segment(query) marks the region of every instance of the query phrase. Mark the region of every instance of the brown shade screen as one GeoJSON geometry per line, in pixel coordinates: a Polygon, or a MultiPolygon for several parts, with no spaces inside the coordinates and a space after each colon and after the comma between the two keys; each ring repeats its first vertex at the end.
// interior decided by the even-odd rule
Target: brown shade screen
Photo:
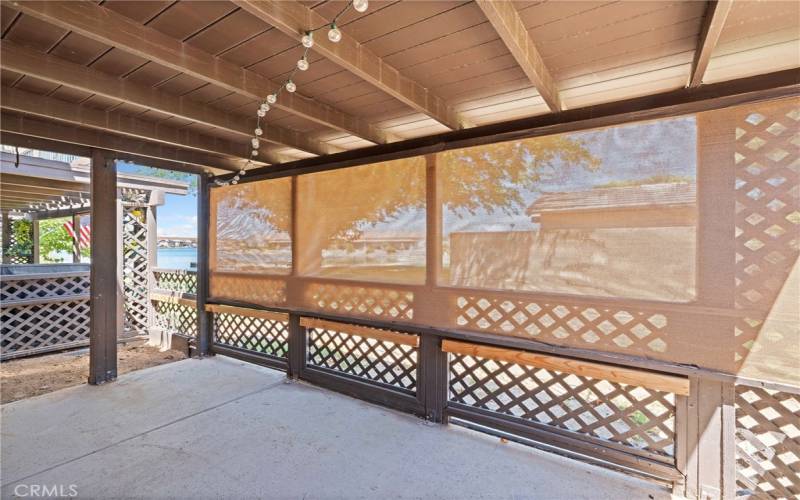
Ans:
{"type": "Polygon", "coordinates": [[[444,152],[438,158],[443,218],[443,256],[440,284],[461,287],[545,292],[690,302],[695,296],[696,226],[696,119],[692,116],[488,145],[444,152]]]}
{"type": "Polygon", "coordinates": [[[211,251],[212,271],[229,272],[251,272],[267,274],[288,274],[291,270],[292,262],[291,239],[291,177],[253,183],[228,186],[212,190],[212,195],[214,238],[211,251]]]}
{"type": "Polygon", "coordinates": [[[431,326],[445,330],[486,334],[696,366],[758,379],[800,385],[800,107],[797,99],[784,99],[665,119],[494,144],[296,177],[293,192],[290,180],[257,182],[212,190],[212,299],[282,306],[346,316],[431,326]]]}
{"type": "Polygon", "coordinates": [[[301,275],[391,283],[423,284],[425,277],[426,220],[425,203],[425,158],[417,157],[303,176],[298,178],[298,245],[299,251],[298,270],[301,275]]]}

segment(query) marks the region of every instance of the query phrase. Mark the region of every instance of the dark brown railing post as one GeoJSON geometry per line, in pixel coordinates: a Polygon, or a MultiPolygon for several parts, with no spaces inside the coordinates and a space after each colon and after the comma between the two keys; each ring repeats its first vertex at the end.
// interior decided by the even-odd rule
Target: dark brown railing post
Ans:
{"type": "Polygon", "coordinates": [[[103,152],[94,150],[92,154],[91,165],[91,194],[92,206],[91,210],[93,235],[91,249],[90,360],[89,383],[94,385],[112,381],[117,378],[117,340],[120,329],[119,321],[122,317],[122,299],[120,295],[121,285],[118,281],[120,272],[121,232],[121,220],[117,199],[117,171],[115,161],[106,157],[103,152]]]}
{"type": "Polygon", "coordinates": [[[448,395],[448,371],[447,354],[441,350],[441,338],[434,335],[421,335],[418,362],[418,398],[424,407],[426,419],[433,422],[446,423],[445,411],[448,395]]]}
{"type": "Polygon", "coordinates": [[[197,275],[197,293],[196,297],[197,305],[198,330],[197,339],[197,357],[213,354],[211,348],[213,341],[213,319],[210,313],[206,311],[206,304],[209,293],[209,242],[210,214],[209,201],[210,195],[209,178],[205,175],[199,175],[197,198],[198,202],[197,214],[198,218],[198,233],[197,244],[198,252],[197,275]]]}
{"type": "Polygon", "coordinates": [[[300,378],[306,363],[308,346],[307,345],[307,333],[305,328],[300,323],[300,315],[295,313],[289,313],[288,363],[287,376],[294,379],[300,378]]]}

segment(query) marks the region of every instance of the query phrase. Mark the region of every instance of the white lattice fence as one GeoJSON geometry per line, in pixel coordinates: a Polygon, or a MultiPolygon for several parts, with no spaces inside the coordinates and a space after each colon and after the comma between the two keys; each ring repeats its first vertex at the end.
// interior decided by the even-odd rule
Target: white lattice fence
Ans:
{"type": "Polygon", "coordinates": [[[737,480],[738,496],[750,496],[758,498],[800,498],[800,395],[754,387],[736,386],[736,408],[737,480]]]}
{"type": "Polygon", "coordinates": [[[125,292],[125,310],[126,330],[138,332],[144,331],[148,327],[149,309],[147,227],[144,221],[145,208],[130,209],[126,207],[123,217],[123,276],[125,292]]]}

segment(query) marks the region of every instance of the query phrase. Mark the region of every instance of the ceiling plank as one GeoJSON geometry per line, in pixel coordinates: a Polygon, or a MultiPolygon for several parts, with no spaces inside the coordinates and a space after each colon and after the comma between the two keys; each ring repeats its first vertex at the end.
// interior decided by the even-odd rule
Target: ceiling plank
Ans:
{"type": "Polygon", "coordinates": [[[708,4],[704,19],[702,28],[698,40],[698,45],[695,51],[689,83],[688,87],[696,87],[702,84],[702,81],[714,50],[722,32],[725,22],[733,4],[733,0],[711,0],[708,4]]]}
{"type": "Polygon", "coordinates": [[[114,151],[135,155],[139,158],[150,158],[167,160],[171,162],[191,164],[200,167],[212,167],[235,172],[241,168],[239,161],[206,153],[117,135],[106,132],[63,124],[35,117],[13,114],[5,110],[0,112],[0,129],[3,133],[1,140],[6,143],[6,133],[30,136],[85,146],[90,148],[114,151]]]}
{"type": "MultiPolygon", "coordinates": [[[[340,28],[343,38],[337,43],[332,42],[325,36],[315,36],[313,50],[419,112],[424,114],[452,129],[459,129],[465,127],[453,107],[442,98],[387,63],[340,28]]],[[[328,24],[329,20],[299,2],[289,2],[277,0],[233,0],[233,3],[291,37],[300,38],[307,29],[328,24]]]]}
{"type": "Polygon", "coordinates": [[[557,85],[537,48],[526,29],[524,24],[514,4],[509,1],[483,0],[476,0],[477,4],[481,9],[523,71],[537,90],[551,111],[558,112],[562,110],[557,85]]]}
{"type": "MultiPolygon", "coordinates": [[[[8,41],[4,41],[0,46],[0,67],[6,69],[113,99],[155,110],[191,121],[208,125],[249,138],[253,136],[253,129],[242,116],[224,112],[182,97],[171,95],[157,89],[141,86],[62,59],[55,56],[36,51],[8,41]]],[[[267,125],[262,127],[264,131],[263,140],[319,155],[342,151],[340,149],[309,138],[305,134],[281,127],[267,125]]]]}
{"type": "MultiPolygon", "coordinates": [[[[256,100],[263,100],[269,94],[277,92],[279,85],[257,73],[237,66],[182,41],[171,37],[91,1],[51,1],[47,2],[15,2],[13,7],[29,15],[44,21],[173,69],[256,100]]],[[[361,119],[296,93],[283,92],[275,106],[288,112],[332,128],[346,132],[378,144],[386,142],[386,136],[379,128],[361,119]]]]}
{"type": "MultiPolygon", "coordinates": [[[[230,157],[244,167],[247,161],[239,154],[245,149],[243,145],[197,133],[189,130],[176,128],[160,123],[144,120],[117,112],[108,112],[12,88],[2,87],[0,91],[0,107],[10,110],[78,125],[181,147],[186,147],[224,156],[230,157]]],[[[261,145],[259,157],[271,163],[280,163],[281,159],[265,146],[261,145]]]]}

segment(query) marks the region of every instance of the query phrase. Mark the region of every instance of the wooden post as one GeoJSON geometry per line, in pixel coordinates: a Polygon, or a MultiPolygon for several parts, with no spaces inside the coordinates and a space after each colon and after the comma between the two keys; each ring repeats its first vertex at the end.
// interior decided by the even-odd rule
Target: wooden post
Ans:
{"type": "Polygon", "coordinates": [[[91,249],[90,357],[89,383],[95,385],[115,380],[117,375],[117,354],[118,320],[120,305],[118,290],[118,235],[121,231],[118,222],[118,210],[116,196],[116,162],[112,159],[108,159],[102,151],[92,151],[91,182],[93,237],[91,249]]]}
{"type": "Polygon", "coordinates": [[[436,287],[441,276],[442,260],[442,232],[443,228],[442,217],[441,196],[437,174],[437,154],[428,154],[426,159],[426,282],[428,288],[436,287]]]}
{"type": "Polygon", "coordinates": [[[288,364],[287,377],[296,379],[300,378],[305,367],[307,356],[307,331],[305,327],[300,324],[300,314],[290,313],[289,320],[289,335],[288,364]]]}
{"type": "Polygon", "coordinates": [[[678,468],[686,475],[685,490],[675,492],[690,498],[697,498],[702,500],[731,499],[735,498],[735,430],[734,387],[733,383],[694,377],[690,377],[690,395],[686,398],[678,401],[677,429],[685,431],[685,438],[679,435],[678,447],[676,451],[678,468]],[[685,425],[681,425],[682,416],[686,418],[685,425]]]}
{"type": "Polygon", "coordinates": [[[73,253],[72,257],[73,263],[81,263],[81,244],[80,240],[81,228],[81,214],[75,213],[72,217],[73,231],[74,235],[73,240],[73,253]]]}
{"type": "MultiPolygon", "coordinates": [[[[153,201],[159,197],[153,197],[151,192],[151,197],[145,214],[146,220],[147,256],[147,285],[148,294],[157,287],[157,282],[155,277],[154,270],[157,266],[157,247],[158,243],[157,228],[157,204],[153,201]]],[[[156,315],[152,301],[148,298],[147,302],[148,318],[148,328],[152,327],[156,327],[156,315]]]]}
{"type": "Polygon", "coordinates": [[[418,375],[419,381],[418,385],[419,389],[418,396],[425,409],[425,418],[430,421],[438,423],[447,423],[445,412],[448,396],[449,371],[448,360],[448,354],[442,350],[442,342],[440,337],[426,334],[421,336],[418,359],[419,359],[418,375]]]}
{"type": "Polygon", "coordinates": [[[198,184],[197,203],[198,234],[197,241],[198,256],[197,279],[197,305],[198,323],[197,356],[201,357],[213,354],[211,347],[213,343],[213,319],[210,313],[206,311],[206,304],[209,293],[209,245],[210,211],[209,207],[210,197],[210,189],[208,175],[200,175],[198,184]]]}
{"type": "Polygon", "coordinates": [[[2,211],[2,261],[5,265],[11,263],[11,256],[9,255],[9,251],[11,244],[11,237],[12,227],[8,211],[2,211]]]}
{"type": "Polygon", "coordinates": [[[32,220],[31,228],[32,254],[32,263],[36,264],[40,263],[40,220],[36,218],[32,220]]]}

